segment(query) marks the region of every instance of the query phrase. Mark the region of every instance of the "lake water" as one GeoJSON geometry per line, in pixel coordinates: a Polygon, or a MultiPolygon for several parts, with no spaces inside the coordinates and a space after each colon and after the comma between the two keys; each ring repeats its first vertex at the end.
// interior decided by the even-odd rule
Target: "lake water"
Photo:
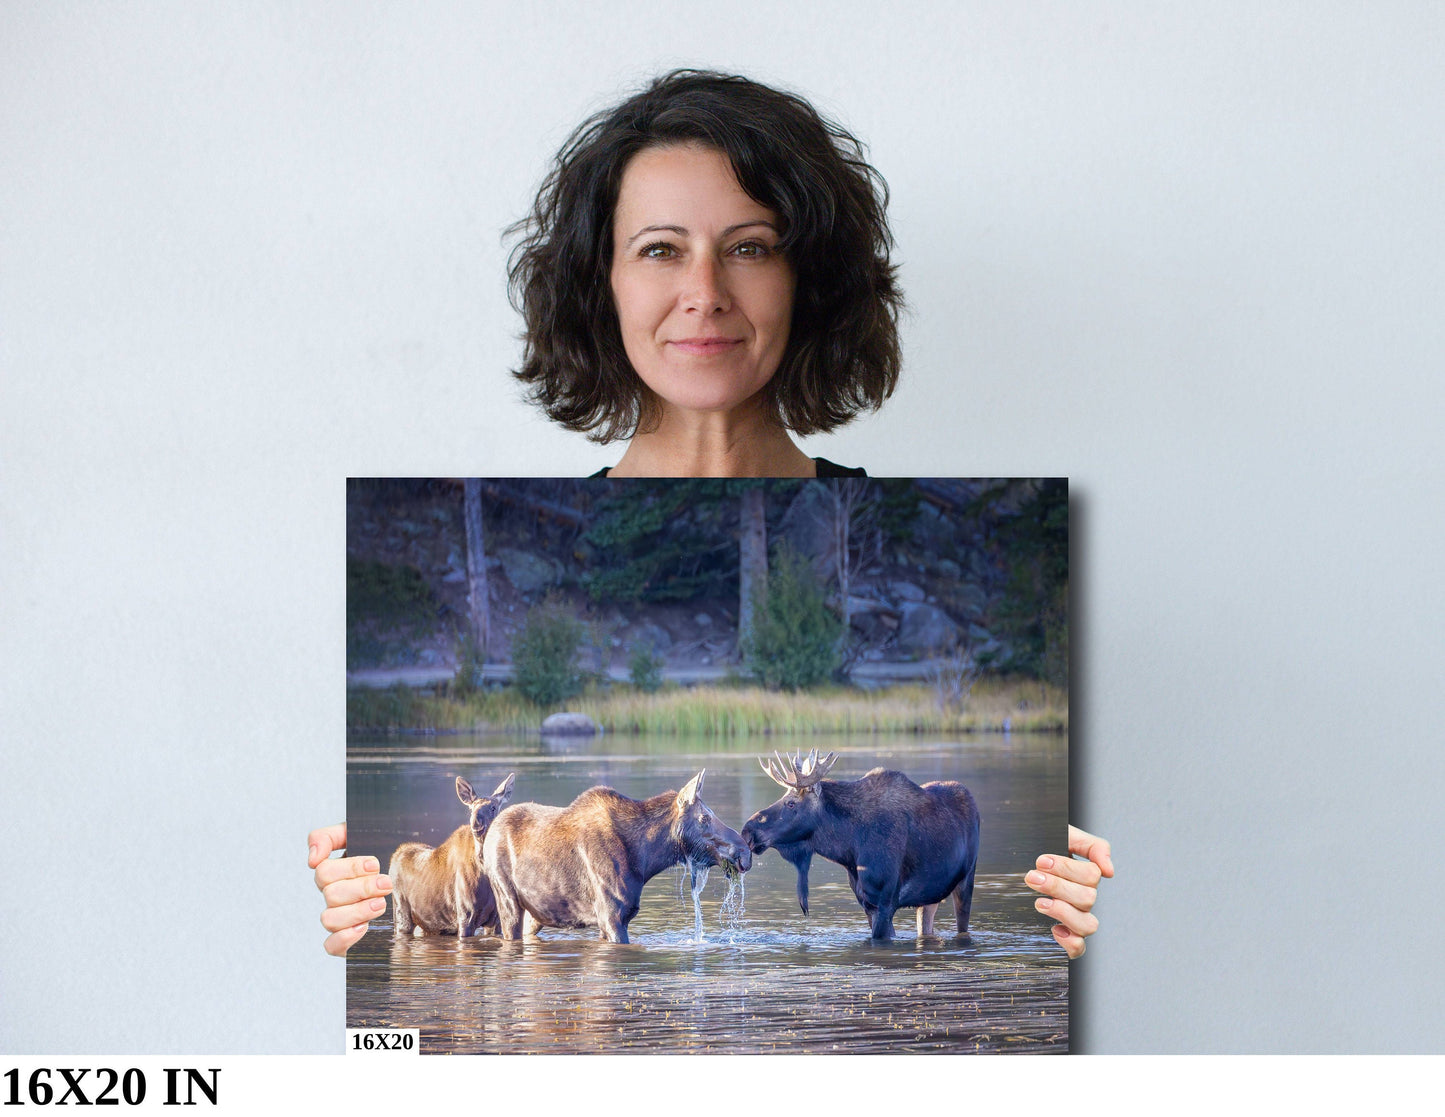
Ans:
{"type": "Polygon", "coordinates": [[[917,782],[958,779],[975,794],[983,824],[969,937],[956,938],[952,900],[939,907],[934,938],[918,940],[913,908],[898,912],[894,943],[873,943],[842,866],[814,858],[808,916],[796,904],[794,869],[771,850],[756,858],[741,897],[717,868],[699,894],[703,933],[699,940],[690,882],[679,868],[649,882],[626,945],[601,942],[590,932],[543,931],[541,938],[508,943],[493,937],[395,937],[388,910],[347,956],[348,1027],[420,1027],[423,1052],[479,1053],[502,1052],[1065,1052],[1068,1046],[1068,968],[1022,878],[1038,854],[1067,849],[1067,743],[1053,735],[973,735],[951,740],[876,735],[734,740],[609,736],[582,741],[487,735],[356,739],[348,747],[348,825],[352,853],[375,853],[384,864],[403,840],[436,844],[467,819],[453,787],[458,774],[484,794],[515,771],[514,800],[564,805],[588,787],[603,783],[637,799],[678,787],[706,766],[703,800],[733,828],[783,793],[759,768],[756,756],[785,741],[840,753],[833,778],[854,779],[877,765],[901,770],[917,782]]]}

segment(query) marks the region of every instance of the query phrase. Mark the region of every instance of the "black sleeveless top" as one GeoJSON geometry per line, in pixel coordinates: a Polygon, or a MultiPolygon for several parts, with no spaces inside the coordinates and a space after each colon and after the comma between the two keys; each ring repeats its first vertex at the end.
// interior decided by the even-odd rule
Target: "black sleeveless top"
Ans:
{"type": "MultiPolygon", "coordinates": [[[[816,468],[816,477],[821,478],[864,477],[868,476],[865,470],[861,468],[853,468],[841,466],[824,458],[813,458],[816,468]]],[[[609,469],[605,467],[590,476],[596,478],[608,476],[609,469]]]]}

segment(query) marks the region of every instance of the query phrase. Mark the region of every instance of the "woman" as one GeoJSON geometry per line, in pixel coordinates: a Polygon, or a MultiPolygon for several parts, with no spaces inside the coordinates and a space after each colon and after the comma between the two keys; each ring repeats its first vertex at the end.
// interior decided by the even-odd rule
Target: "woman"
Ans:
{"type": "MultiPolygon", "coordinates": [[[[889,256],[885,185],[854,138],[799,98],[737,76],[683,70],[658,78],[645,90],[583,124],[564,145],[527,221],[510,270],[512,298],[526,321],[524,360],[516,374],[550,418],[599,442],[627,439],[627,448],[609,476],[744,476],[793,477],[864,475],[804,454],[790,437],[831,430],[885,401],[896,385],[900,362],[897,319],[902,303],[889,256]]],[[[1100,876],[1113,876],[1109,843],[1070,826],[1069,856],[1043,855],[1024,880],[1041,895],[1035,907],[1057,920],[1053,934],[1072,959],[1098,924],[1091,912],[1100,876]]],[[[383,910],[391,886],[372,857],[326,859],[346,842],[344,825],[311,833],[309,861],[326,901],[327,952],[343,955],[383,910]]]]}

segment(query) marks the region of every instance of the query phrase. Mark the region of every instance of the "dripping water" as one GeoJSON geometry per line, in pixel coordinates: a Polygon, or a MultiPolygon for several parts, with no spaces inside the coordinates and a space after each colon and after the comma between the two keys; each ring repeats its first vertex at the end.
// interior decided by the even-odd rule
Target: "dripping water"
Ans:
{"type": "Polygon", "coordinates": [[[695,924],[695,941],[699,943],[703,942],[703,922],[700,901],[700,897],[709,875],[709,868],[705,866],[692,865],[692,883],[691,892],[695,924]]]}
{"type": "Polygon", "coordinates": [[[741,925],[745,910],[745,874],[732,870],[730,866],[725,866],[728,879],[728,887],[719,907],[719,915],[721,926],[731,932],[741,931],[741,925]]]}

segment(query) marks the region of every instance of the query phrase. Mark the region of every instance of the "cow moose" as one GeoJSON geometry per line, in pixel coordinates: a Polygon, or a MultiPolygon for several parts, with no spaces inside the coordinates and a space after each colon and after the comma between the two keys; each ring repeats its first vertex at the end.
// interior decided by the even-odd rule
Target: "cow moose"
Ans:
{"type": "Polygon", "coordinates": [[[604,785],[585,790],[567,808],[528,803],[513,805],[497,816],[483,843],[484,868],[495,892],[500,935],[508,940],[534,934],[538,927],[578,928],[598,927],[602,939],[627,944],[629,922],[636,914],[644,884],[658,873],[685,860],[702,867],[724,862],[745,873],[751,866],[751,853],[739,834],[720,821],[700,798],[706,769],[702,770],[678,792],[668,791],[644,800],[633,800],[604,785]]]}
{"type": "Polygon", "coordinates": [[[798,870],[797,898],[807,913],[808,871],[814,854],[845,867],[853,890],[869,919],[873,940],[892,940],[894,914],[899,907],[918,907],[919,936],[931,935],[937,905],[952,892],[955,901],[959,934],[968,930],[981,824],[974,798],[965,786],[951,781],[930,782],[920,787],[902,773],[877,767],[853,782],[824,779],[837,760],[833,752],[820,761],[814,749],[807,757],[759,759],[764,771],[787,792],[782,798],[750,817],[742,828],[742,838],[755,855],[773,847],[798,870]]]}
{"type": "Polygon", "coordinates": [[[469,823],[459,827],[440,845],[434,848],[418,842],[403,843],[394,851],[388,870],[393,882],[392,892],[395,934],[454,933],[461,937],[496,928],[496,908],[492,891],[482,867],[482,842],[491,824],[510,799],[515,776],[510,773],[489,797],[477,797],[469,783],[459,776],[456,780],[457,795],[470,812],[469,823]]]}

